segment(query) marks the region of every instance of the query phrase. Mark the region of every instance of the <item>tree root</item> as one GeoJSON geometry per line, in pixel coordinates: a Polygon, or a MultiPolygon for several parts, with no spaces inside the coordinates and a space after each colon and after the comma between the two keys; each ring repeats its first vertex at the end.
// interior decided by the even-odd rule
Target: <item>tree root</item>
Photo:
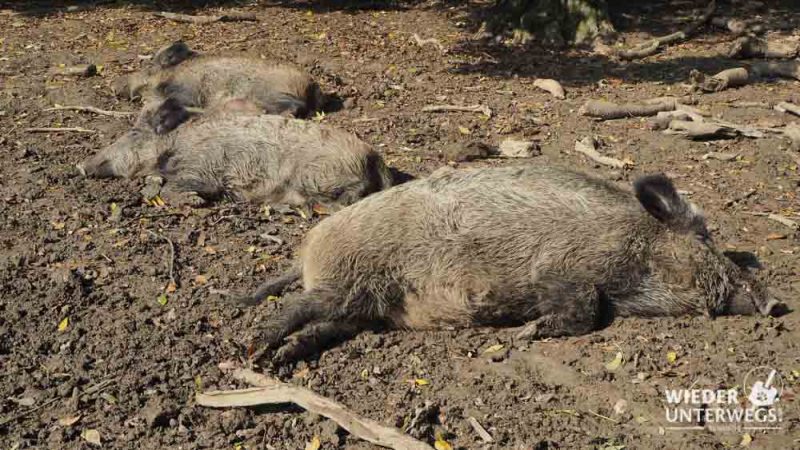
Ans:
{"type": "Polygon", "coordinates": [[[233,373],[233,377],[256,387],[256,388],[228,391],[219,391],[196,394],[196,401],[198,405],[213,407],[236,407],[293,403],[309,411],[331,419],[353,435],[379,446],[401,450],[433,450],[430,446],[392,427],[385,426],[375,421],[358,416],[341,405],[308,389],[279,381],[246,369],[239,369],[233,373]]]}
{"type": "Polygon", "coordinates": [[[716,0],[711,0],[702,16],[682,30],[662,37],[658,37],[627,50],[622,50],[617,53],[618,57],[623,60],[632,60],[639,59],[656,54],[661,47],[672,44],[684,41],[691,37],[703,26],[711,19],[716,9],[716,0]]]}
{"type": "Polygon", "coordinates": [[[487,106],[483,105],[472,105],[468,106],[454,105],[430,105],[422,108],[422,112],[470,112],[481,113],[488,117],[491,117],[492,113],[491,109],[487,106]]]}

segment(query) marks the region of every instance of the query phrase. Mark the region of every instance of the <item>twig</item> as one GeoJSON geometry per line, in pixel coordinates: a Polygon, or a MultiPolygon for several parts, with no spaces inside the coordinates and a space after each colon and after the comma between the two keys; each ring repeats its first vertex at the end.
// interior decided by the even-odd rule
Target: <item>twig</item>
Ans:
{"type": "Polygon", "coordinates": [[[358,416],[341,405],[308,389],[279,381],[246,369],[241,369],[233,372],[233,377],[259,387],[248,389],[199,393],[195,396],[198,405],[213,407],[232,407],[255,406],[265,404],[276,404],[293,403],[309,411],[331,419],[353,435],[379,446],[401,450],[433,450],[430,446],[394,428],[385,426],[375,421],[358,416]]]}
{"type": "Polygon", "coordinates": [[[605,416],[590,410],[586,410],[587,413],[596,417],[612,422],[617,424],[620,422],[619,421],[607,416],[605,416]]]}
{"type": "Polygon", "coordinates": [[[688,39],[710,20],[716,9],[716,0],[711,0],[702,16],[696,21],[692,23],[682,30],[665,36],[655,38],[647,42],[638,45],[630,49],[618,52],[618,58],[625,60],[630,60],[643,58],[657,53],[660,47],[680,42],[688,39]]]}
{"type": "Polygon", "coordinates": [[[56,111],[69,110],[83,112],[89,112],[101,115],[115,117],[129,117],[136,114],[133,112],[129,112],[113,111],[105,110],[92,106],[64,106],[56,105],[56,106],[49,108],[44,109],[45,112],[56,111]]]}
{"type": "Polygon", "coordinates": [[[733,87],[743,86],[749,83],[749,72],[744,68],[732,68],[720,72],[712,76],[709,76],[695,69],[690,72],[690,83],[693,91],[714,92],[718,92],[733,87]]]}
{"type": "Polygon", "coordinates": [[[416,33],[412,34],[412,38],[418,46],[423,47],[428,44],[434,45],[443,53],[447,50],[444,46],[438,39],[432,38],[423,39],[416,33]]]}
{"type": "Polygon", "coordinates": [[[151,235],[168,243],[170,251],[170,258],[168,262],[170,282],[172,286],[177,286],[174,274],[175,246],[171,240],[165,236],[154,232],[151,230],[145,230],[151,235]]]}
{"type": "Polygon", "coordinates": [[[747,199],[757,193],[757,189],[751,187],[751,189],[736,197],[730,199],[725,202],[724,206],[729,207],[742,201],[747,199]]]}
{"type": "Polygon", "coordinates": [[[800,106],[787,102],[780,102],[773,108],[777,111],[785,113],[790,113],[795,115],[800,116],[800,106]]]}
{"type": "Polygon", "coordinates": [[[35,407],[19,413],[8,417],[6,419],[0,420],[0,426],[3,426],[15,420],[19,419],[39,410],[52,404],[60,399],[57,397],[41,404],[41,405],[35,407]]]}
{"type": "Polygon", "coordinates": [[[488,117],[491,117],[492,111],[488,106],[482,105],[472,105],[468,106],[452,105],[430,105],[422,108],[423,112],[470,112],[481,113],[488,117]]]}
{"type": "Polygon", "coordinates": [[[786,226],[795,230],[800,229],[800,224],[784,216],[772,213],[754,212],[750,212],[751,215],[765,217],[770,220],[778,222],[786,226]]]}
{"type": "Polygon", "coordinates": [[[467,420],[474,430],[485,443],[490,443],[494,442],[494,440],[490,433],[473,417],[471,415],[467,420]]]}
{"type": "Polygon", "coordinates": [[[62,128],[54,127],[37,127],[35,128],[25,128],[24,131],[34,133],[55,133],[68,132],[85,133],[92,134],[97,133],[97,131],[89,129],[78,127],[66,127],[62,128]]]}
{"type": "Polygon", "coordinates": [[[257,21],[255,14],[249,13],[230,13],[212,16],[198,16],[174,13],[166,12],[154,12],[155,16],[164,18],[178,22],[192,23],[197,24],[203,24],[217,22],[252,21],[257,21]]]}
{"type": "Polygon", "coordinates": [[[576,151],[586,156],[590,159],[598,163],[619,169],[623,169],[631,164],[615,158],[604,156],[597,152],[594,140],[590,137],[587,137],[582,140],[576,141],[575,148],[576,151]]]}
{"type": "Polygon", "coordinates": [[[750,101],[733,101],[728,103],[727,102],[727,106],[735,108],[754,108],[773,109],[774,105],[768,102],[750,101]]]}

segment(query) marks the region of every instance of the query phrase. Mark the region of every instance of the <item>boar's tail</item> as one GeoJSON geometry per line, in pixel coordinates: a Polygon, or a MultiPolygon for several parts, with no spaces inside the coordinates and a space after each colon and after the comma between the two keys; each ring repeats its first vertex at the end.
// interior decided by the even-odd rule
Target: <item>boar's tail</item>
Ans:
{"type": "Polygon", "coordinates": [[[261,284],[251,295],[240,297],[236,300],[242,304],[251,306],[259,303],[270,296],[280,296],[285,290],[289,286],[300,278],[302,274],[300,268],[296,266],[278,276],[270,279],[261,284]]]}

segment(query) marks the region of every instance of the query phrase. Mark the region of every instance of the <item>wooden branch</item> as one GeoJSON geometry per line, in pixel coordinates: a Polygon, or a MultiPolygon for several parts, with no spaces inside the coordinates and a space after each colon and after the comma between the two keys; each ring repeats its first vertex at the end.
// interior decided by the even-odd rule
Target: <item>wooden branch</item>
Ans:
{"type": "Polygon", "coordinates": [[[646,102],[639,104],[628,103],[626,104],[618,104],[603,100],[591,100],[585,103],[579,110],[579,114],[597,118],[607,120],[640,116],[652,116],[663,111],[671,111],[676,109],[677,100],[673,99],[657,99],[660,101],[646,102]]]}
{"type": "Polygon", "coordinates": [[[255,406],[265,404],[280,404],[293,403],[309,411],[333,420],[350,433],[373,444],[398,450],[433,450],[432,447],[392,427],[385,426],[375,421],[358,416],[339,404],[302,387],[296,386],[273,379],[246,369],[241,369],[233,372],[233,377],[259,387],[232,391],[218,391],[196,394],[196,400],[199,405],[213,407],[234,407],[255,406]]]}
{"type": "Polygon", "coordinates": [[[44,109],[45,112],[56,111],[69,110],[83,112],[89,112],[101,115],[115,117],[129,117],[136,114],[133,112],[124,112],[104,110],[96,107],[90,106],[64,106],[56,105],[56,106],[49,108],[44,109]]]}
{"type": "Polygon", "coordinates": [[[774,109],[779,112],[790,113],[795,115],[800,116],[800,105],[796,105],[788,102],[780,102],[774,106],[774,109]]]}
{"type": "Polygon", "coordinates": [[[24,131],[34,133],[55,133],[68,132],[85,133],[92,134],[98,131],[77,127],[36,127],[34,128],[25,128],[24,131]]]}
{"type": "Polygon", "coordinates": [[[576,141],[575,148],[576,151],[586,156],[597,163],[619,169],[623,169],[631,165],[630,163],[611,157],[604,156],[597,152],[594,140],[590,137],[587,137],[582,140],[576,141]]]}
{"type": "Polygon", "coordinates": [[[543,90],[550,93],[554,97],[558,99],[565,99],[565,92],[563,88],[559,82],[555,80],[551,79],[537,79],[533,82],[533,86],[543,90]]]}
{"type": "Polygon", "coordinates": [[[733,87],[743,86],[749,83],[749,72],[744,68],[734,68],[721,71],[714,76],[709,76],[695,69],[690,72],[690,82],[693,91],[714,92],[718,92],[733,87]]]}
{"type": "Polygon", "coordinates": [[[494,442],[494,440],[490,433],[477,421],[478,420],[471,416],[467,420],[473,429],[485,443],[490,443],[494,442]]]}
{"type": "Polygon", "coordinates": [[[487,106],[483,105],[472,105],[468,106],[452,105],[430,105],[422,108],[422,112],[474,112],[483,114],[488,117],[491,117],[492,113],[491,109],[487,106]]]}
{"type": "Polygon", "coordinates": [[[739,132],[735,129],[714,123],[679,120],[672,120],[667,131],[670,134],[682,134],[693,140],[702,140],[716,138],[732,138],[738,136],[739,132]]]}
{"type": "Polygon", "coordinates": [[[225,14],[212,16],[198,16],[166,12],[155,12],[154,15],[160,17],[179,22],[198,24],[204,24],[216,22],[254,21],[257,21],[255,14],[249,13],[237,13],[233,12],[225,14]]]}
{"type": "Polygon", "coordinates": [[[795,230],[800,230],[800,224],[797,222],[781,215],[776,214],[772,213],[754,212],[750,212],[751,215],[765,217],[770,220],[775,221],[795,230]]]}
{"type": "Polygon", "coordinates": [[[662,37],[658,37],[627,50],[622,50],[617,53],[618,57],[623,60],[629,60],[640,59],[657,53],[661,47],[686,40],[693,36],[696,32],[710,20],[716,9],[716,0],[711,0],[702,16],[682,30],[662,37]]]}
{"type": "Polygon", "coordinates": [[[782,58],[786,59],[796,57],[800,48],[797,43],[787,43],[771,41],[753,36],[745,36],[736,40],[731,48],[728,52],[728,56],[732,58],[746,59],[753,58],[782,58]]]}

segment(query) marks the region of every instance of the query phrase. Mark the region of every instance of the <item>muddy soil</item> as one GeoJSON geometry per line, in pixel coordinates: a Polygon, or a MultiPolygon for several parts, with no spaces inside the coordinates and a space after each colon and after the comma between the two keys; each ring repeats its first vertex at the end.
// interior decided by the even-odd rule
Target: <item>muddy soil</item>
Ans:
{"type": "MultiPolygon", "coordinates": [[[[300,449],[318,436],[322,448],[374,449],[322,418],[295,408],[212,410],[194,404],[195,391],[242,387],[218,366],[243,361],[254,326],[281,306],[278,299],[248,310],[222,299],[215,290],[246,290],[288,266],[301,236],[318,220],[252,206],[224,203],[196,209],[146,205],[139,196],[140,181],[79,179],[73,165],[118,137],[130,124],[127,120],[72,111],[44,111],[54,105],[88,105],[116,111],[136,111],[138,104],[114,99],[108,86],[117,75],[138,68],[139,57],[180,38],[202,52],[246,54],[295,62],[313,73],[341,105],[316,119],[353,131],[380,150],[390,164],[406,174],[424,176],[442,165],[567,164],[625,184],[642,173],[665,172],[706,212],[720,248],[754,254],[768,272],[773,290],[795,310],[800,306],[800,232],[752,212],[771,212],[800,221],[800,154],[781,136],[696,142],[652,131],[641,118],[597,122],[576,114],[585,100],[599,98],[622,102],[683,93],[690,69],[712,72],[741,64],[720,56],[735,37],[706,27],[696,38],[643,60],[624,63],[585,49],[555,50],[532,44],[515,47],[502,38],[474,40],[481,3],[269,3],[224,4],[224,10],[255,12],[261,21],[191,25],[153,17],[150,2],[117,2],[85,7],[9,2],[0,5],[0,428],[0,448],[91,448],[95,429],[104,448],[300,449]],[[451,149],[477,142],[497,143],[507,138],[535,140],[543,155],[521,160],[491,159],[465,163],[447,162],[451,149]],[[635,163],[625,172],[596,165],[573,150],[576,138],[597,136],[604,154],[635,163]],[[487,105],[494,114],[420,112],[429,104],[487,105]],[[532,86],[536,77],[560,79],[568,92],[562,101],[532,86]],[[87,63],[101,65],[98,77],[58,76],[63,67],[87,63]],[[30,127],[82,127],[93,132],[32,133],[30,127]],[[172,246],[177,289],[168,289],[172,246]],[[731,161],[704,157],[711,152],[735,154],[731,161]],[[417,46],[412,34],[442,43],[417,46]]],[[[516,342],[508,329],[368,332],[296,366],[285,378],[336,400],[371,419],[403,428],[432,444],[436,435],[460,449],[631,448],[800,448],[800,316],[795,312],[779,317],[624,319],[587,336],[530,343],[516,342]],[[671,430],[665,416],[665,388],[742,388],[746,373],[761,365],[778,371],[782,384],[780,430],[671,430]],[[471,416],[490,432],[494,442],[484,442],[468,423],[471,416]]],[[[767,80],[744,87],[700,96],[697,107],[736,123],[775,128],[800,119],[765,108],[732,108],[731,101],[800,102],[800,81],[767,80]]],[[[705,2],[649,2],[646,9],[619,16],[622,39],[633,44],[646,38],[649,30],[672,31],[701,10],[705,2]]],[[[796,5],[788,2],[724,2],[729,13],[782,26],[768,35],[782,39],[799,38],[800,13],[796,5]]],[[[212,15],[220,9],[209,7],[178,11],[212,15]]]]}

